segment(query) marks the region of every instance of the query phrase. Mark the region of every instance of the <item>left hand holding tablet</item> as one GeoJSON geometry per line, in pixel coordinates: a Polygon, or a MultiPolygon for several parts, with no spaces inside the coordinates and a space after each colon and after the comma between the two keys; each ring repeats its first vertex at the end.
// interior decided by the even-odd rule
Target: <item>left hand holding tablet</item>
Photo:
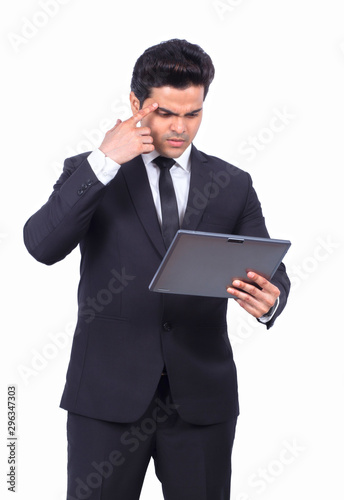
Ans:
{"type": "Polygon", "coordinates": [[[260,318],[272,308],[280,294],[279,289],[265,278],[264,277],[250,271],[246,274],[250,280],[254,282],[254,284],[250,284],[239,280],[234,280],[232,284],[233,288],[228,286],[227,291],[235,297],[236,302],[254,317],[260,318]]]}

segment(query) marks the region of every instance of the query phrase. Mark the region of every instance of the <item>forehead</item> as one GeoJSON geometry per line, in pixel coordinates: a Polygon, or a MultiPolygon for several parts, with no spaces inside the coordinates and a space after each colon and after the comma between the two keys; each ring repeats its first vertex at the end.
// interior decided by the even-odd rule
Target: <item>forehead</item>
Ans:
{"type": "Polygon", "coordinates": [[[204,86],[191,86],[185,89],[177,89],[173,87],[165,86],[163,87],[153,87],[150,94],[149,101],[156,102],[162,107],[179,114],[189,112],[203,107],[204,90],[204,86]]]}

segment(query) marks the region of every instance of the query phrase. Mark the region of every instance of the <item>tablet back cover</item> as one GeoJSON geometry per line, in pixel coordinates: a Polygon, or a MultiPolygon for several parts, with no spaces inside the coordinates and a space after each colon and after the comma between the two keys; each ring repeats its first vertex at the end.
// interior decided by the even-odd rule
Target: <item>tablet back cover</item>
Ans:
{"type": "Polygon", "coordinates": [[[233,296],[227,292],[226,287],[231,286],[233,279],[239,279],[247,282],[251,282],[247,276],[247,271],[253,271],[270,280],[291,245],[290,241],[242,236],[179,230],[176,235],[149,287],[151,291],[166,293],[232,298],[233,296]]]}

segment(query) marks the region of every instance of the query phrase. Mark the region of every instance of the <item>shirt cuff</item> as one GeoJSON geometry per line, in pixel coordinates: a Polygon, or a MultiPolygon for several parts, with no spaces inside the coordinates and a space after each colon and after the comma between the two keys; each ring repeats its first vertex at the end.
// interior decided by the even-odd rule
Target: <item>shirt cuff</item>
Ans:
{"type": "Polygon", "coordinates": [[[277,297],[276,301],[273,307],[265,314],[259,318],[258,317],[258,321],[264,324],[268,323],[271,320],[275,313],[278,307],[279,303],[279,297],[277,297]]]}
{"type": "Polygon", "coordinates": [[[101,182],[105,185],[109,183],[115,176],[120,168],[120,165],[118,164],[110,158],[106,156],[103,152],[96,148],[87,158],[87,159],[92,169],[100,182],[101,182]]]}

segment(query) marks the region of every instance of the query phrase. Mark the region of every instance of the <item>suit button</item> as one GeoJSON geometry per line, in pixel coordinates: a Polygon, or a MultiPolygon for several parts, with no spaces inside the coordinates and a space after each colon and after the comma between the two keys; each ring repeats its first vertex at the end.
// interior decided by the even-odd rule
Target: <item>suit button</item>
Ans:
{"type": "Polygon", "coordinates": [[[166,322],[163,325],[163,327],[164,331],[168,332],[171,331],[171,327],[170,323],[166,322]]]}
{"type": "Polygon", "coordinates": [[[84,190],[83,189],[79,189],[77,192],[77,193],[79,196],[83,194],[84,192],[84,190]]]}

